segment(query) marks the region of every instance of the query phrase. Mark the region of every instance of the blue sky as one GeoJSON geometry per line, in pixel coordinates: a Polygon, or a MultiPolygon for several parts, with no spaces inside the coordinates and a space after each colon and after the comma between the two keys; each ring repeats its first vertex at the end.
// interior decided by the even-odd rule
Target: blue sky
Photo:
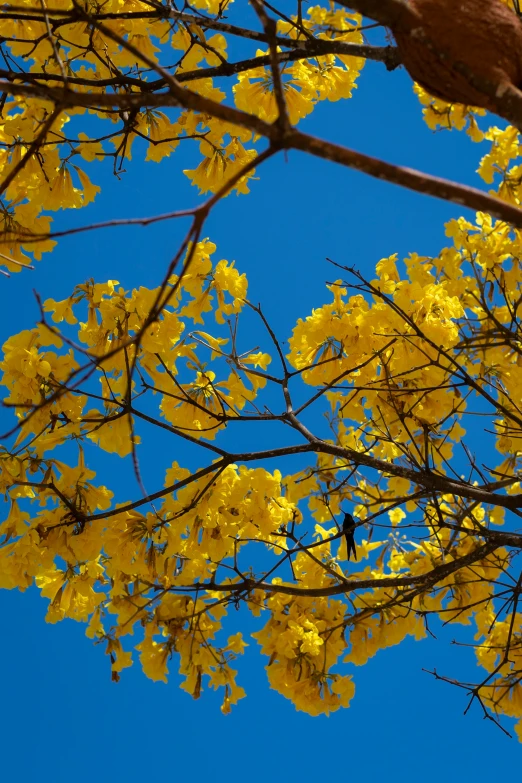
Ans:
{"type": "MultiPolygon", "coordinates": [[[[248,695],[227,717],[219,711],[220,697],[205,689],[199,702],[178,689],[175,669],[168,685],[147,681],[137,665],[125,671],[119,684],[110,683],[110,666],[103,650],[84,637],[85,627],[68,620],[52,627],[44,622],[46,603],[32,589],[25,594],[0,592],[4,633],[0,651],[4,703],[2,733],[4,780],[46,783],[163,780],[207,778],[216,783],[235,780],[263,783],[268,779],[353,779],[400,781],[455,779],[507,775],[522,759],[521,748],[483,718],[477,706],[464,718],[465,695],[421,670],[436,668],[442,675],[474,679],[473,654],[451,642],[462,637],[459,625],[441,632],[438,639],[407,643],[383,652],[362,669],[353,669],[357,691],[351,707],[328,718],[309,718],[268,688],[264,667],[253,640],[238,668],[248,695]]],[[[335,277],[324,257],[355,266],[370,274],[379,258],[395,253],[436,254],[445,243],[444,222],[466,211],[294,152],[265,164],[248,197],[231,195],[213,211],[204,233],[218,244],[217,257],[236,260],[238,270],[247,272],[251,301],[260,302],[276,331],[288,336],[294,321],[325,301],[324,281],[335,277]]],[[[378,64],[367,63],[352,101],[320,105],[302,128],[371,155],[480,186],[475,170],[488,145],[475,145],[462,133],[432,133],[425,125],[405,71],[388,72],[378,64]]],[[[39,314],[30,289],[59,300],[87,278],[119,280],[126,288],[156,285],[181,236],[181,227],[170,222],[153,227],[109,230],[66,239],[31,272],[0,280],[4,293],[0,319],[0,339],[32,325],[39,314]]],[[[93,164],[91,179],[104,187],[94,206],[78,212],[57,213],[54,226],[65,227],[111,218],[149,215],[196,204],[199,198],[179,170],[193,166],[181,149],[161,165],[132,160],[120,182],[110,174],[109,165],[93,164]]],[[[128,497],[127,470],[119,460],[110,461],[111,477],[101,476],[117,493],[128,497]]],[[[154,482],[156,474],[152,453],[144,468],[146,481],[154,482]]]]}

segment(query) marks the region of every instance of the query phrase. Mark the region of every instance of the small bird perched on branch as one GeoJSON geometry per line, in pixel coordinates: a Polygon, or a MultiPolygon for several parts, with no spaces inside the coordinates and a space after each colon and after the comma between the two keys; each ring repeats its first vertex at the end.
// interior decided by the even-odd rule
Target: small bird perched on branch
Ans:
{"type": "Polygon", "coordinates": [[[354,560],[357,560],[356,548],[354,538],[354,532],[357,525],[351,514],[345,512],[345,514],[342,526],[342,530],[345,536],[347,552],[347,559],[350,560],[350,554],[353,553],[354,560]]]}
{"type": "Polygon", "coordinates": [[[422,27],[410,29],[399,23],[396,29],[392,28],[402,60],[411,77],[432,95],[450,103],[460,103],[495,111],[494,97],[480,90],[481,80],[497,90],[508,83],[522,90],[522,22],[515,12],[506,6],[502,0],[409,0],[409,7],[422,19],[422,27]],[[470,75],[474,83],[469,80],[470,75]]]}

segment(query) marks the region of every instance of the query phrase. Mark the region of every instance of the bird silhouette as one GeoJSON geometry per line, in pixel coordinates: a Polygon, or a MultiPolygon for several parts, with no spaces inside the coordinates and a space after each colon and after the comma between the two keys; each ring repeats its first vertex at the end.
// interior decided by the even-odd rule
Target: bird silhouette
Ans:
{"type": "Polygon", "coordinates": [[[357,555],[354,537],[354,532],[357,526],[357,524],[351,514],[345,512],[344,519],[342,525],[342,530],[345,536],[347,552],[347,559],[350,560],[350,554],[353,553],[354,560],[357,560],[357,555]]]}

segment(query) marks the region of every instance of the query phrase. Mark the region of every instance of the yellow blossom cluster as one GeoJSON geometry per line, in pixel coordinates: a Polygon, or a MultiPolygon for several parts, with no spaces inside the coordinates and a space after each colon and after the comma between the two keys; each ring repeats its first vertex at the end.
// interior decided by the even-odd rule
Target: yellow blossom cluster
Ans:
{"type": "Polygon", "coordinates": [[[85,436],[106,450],[125,456],[140,439],[129,437],[129,420],[124,403],[128,393],[127,366],[136,355],[133,339],[140,335],[139,363],[155,388],[163,394],[160,408],[164,416],[179,428],[185,426],[197,435],[220,425],[219,412],[225,404],[228,412],[238,412],[248,400],[253,400],[263,380],[256,375],[249,376],[246,365],[260,360],[256,356],[244,358],[245,368],[242,379],[236,370],[220,383],[212,384],[204,373],[196,352],[199,343],[183,335],[186,319],[196,323],[202,321],[202,315],[213,308],[217,323],[241,310],[246,294],[246,278],[224,259],[213,266],[210,256],[217,247],[207,239],[188,251],[186,265],[188,270],[181,281],[174,275],[163,288],[151,289],[141,288],[128,293],[113,280],[100,284],[90,282],[78,286],[69,298],[60,302],[49,299],[44,304],[44,310],[52,315],[53,323],[78,324],[78,339],[85,353],[68,348],[57,329],[48,323],[12,336],[3,346],[2,383],[11,391],[7,401],[17,407],[21,421],[20,441],[31,434],[39,434],[34,448],[39,456],[63,442],[85,436]],[[87,396],[62,389],[68,378],[95,357],[104,357],[100,364],[100,381],[104,407],[86,410],[87,396]],[[189,369],[191,380],[181,386],[175,379],[178,360],[184,361],[189,369]],[[87,309],[86,320],[78,322],[76,313],[82,304],[87,309]],[[38,405],[37,409],[24,419],[26,410],[29,405],[38,405]],[[156,302],[158,317],[150,317],[156,302]]]}
{"type": "MultiPolygon", "coordinates": [[[[123,160],[131,160],[135,146],[145,150],[145,160],[159,162],[176,151],[181,141],[192,139],[199,145],[200,161],[184,173],[202,194],[216,192],[235,176],[234,190],[240,194],[249,193],[249,182],[256,177],[254,167],[237,179],[237,175],[257,157],[254,133],[206,114],[178,108],[163,111],[152,109],[117,114],[90,106],[53,110],[53,104],[39,97],[7,97],[0,120],[0,178],[9,180],[0,214],[2,264],[12,273],[53,248],[54,242],[46,238],[52,219],[44,212],[83,207],[92,203],[100,189],[85,172],[85,164],[113,159],[115,173],[122,168],[123,160]],[[76,118],[90,115],[88,135],[76,118]],[[102,126],[104,121],[111,124],[109,132],[102,126]]],[[[15,19],[0,19],[0,36],[14,59],[22,64],[22,70],[47,80],[73,79],[75,93],[88,95],[94,89],[110,92],[119,79],[135,90],[140,66],[152,69],[173,49],[179,57],[173,74],[181,80],[188,78],[187,90],[221,104],[227,95],[210,75],[194,78],[196,71],[227,66],[227,39],[220,31],[210,35],[194,22],[172,23],[167,17],[149,18],[150,6],[140,0],[110,0],[103,5],[104,22],[98,24],[91,8],[85,8],[86,20],[69,20],[59,12],[79,12],[71,0],[57,0],[47,12],[55,27],[52,36],[44,22],[23,13],[15,19]]],[[[327,55],[298,61],[283,68],[282,76],[289,117],[294,124],[311,112],[318,101],[350,98],[365,60],[341,55],[327,55]]],[[[273,123],[278,114],[268,69],[262,67],[239,72],[231,90],[237,107],[273,123]]],[[[360,16],[345,11],[312,6],[303,25],[317,39],[361,43],[360,16]]],[[[198,0],[194,6],[209,14],[221,14],[231,4],[216,0],[198,0]]],[[[297,34],[294,22],[279,22],[279,32],[293,39],[297,34]]],[[[32,9],[32,0],[21,0],[20,8],[32,9]]]]}
{"type": "Polygon", "coordinates": [[[407,453],[422,459],[427,438],[431,440],[431,456],[436,466],[451,458],[454,444],[466,434],[462,423],[468,409],[465,387],[474,389],[491,411],[492,396],[497,399],[498,386],[492,386],[492,374],[503,390],[499,401],[505,414],[496,418],[497,409],[492,409],[498,435],[497,446],[502,454],[518,454],[520,438],[510,425],[509,411],[522,405],[519,351],[507,351],[501,342],[488,348],[487,355],[480,355],[479,346],[485,335],[507,332],[513,320],[513,308],[520,294],[520,237],[507,226],[479,213],[475,225],[463,219],[449,221],[446,230],[454,245],[443,249],[437,258],[424,259],[413,254],[402,262],[408,275],[401,280],[396,255],[381,260],[376,267],[378,277],[366,286],[373,302],[359,293],[347,298],[347,286],[340,280],[329,287],[334,301],[314,310],[306,319],[298,321],[290,341],[289,360],[307,384],[324,387],[337,422],[339,443],[360,451],[371,449],[374,456],[391,460],[407,453]],[[466,353],[462,354],[462,340],[466,340],[466,353]],[[493,289],[500,295],[489,296],[493,289]]]}
{"type": "Polygon", "coordinates": [[[347,607],[341,600],[294,598],[282,595],[275,595],[267,600],[267,607],[270,611],[270,619],[261,631],[252,634],[260,644],[263,653],[269,657],[267,672],[271,687],[293,702],[296,708],[311,715],[328,714],[342,707],[348,706],[355,692],[355,686],[350,676],[331,673],[331,668],[338,660],[346,645],[343,634],[343,618],[347,607]]]}
{"type": "MultiPolygon", "coordinates": [[[[316,103],[323,100],[335,101],[350,97],[364,63],[364,58],[341,55],[325,55],[286,66],[283,71],[283,90],[290,123],[295,124],[312,112],[316,103]]],[[[233,89],[236,106],[244,111],[253,112],[267,122],[273,122],[279,115],[270,70],[263,66],[238,75],[238,82],[233,89]]],[[[357,14],[350,14],[346,9],[328,10],[319,6],[308,8],[309,19],[303,19],[303,28],[312,33],[320,40],[346,41],[352,43],[363,43],[363,37],[358,29],[362,18],[357,14]]],[[[278,31],[296,40],[299,34],[293,23],[278,21],[278,31]]],[[[259,49],[255,55],[260,56],[267,53],[259,49]]]]}
{"type": "MultiPolygon", "coordinates": [[[[356,688],[344,664],[362,665],[381,649],[425,635],[425,617],[440,613],[447,622],[476,624],[482,643],[479,660],[489,671],[496,666],[498,642],[518,638],[502,620],[488,636],[485,619],[495,583],[509,564],[508,552],[501,547],[424,585],[416,581],[478,552],[484,527],[504,523],[504,509],[477,504],[463,512],[459,496],[447,493],[422,502],[424,538],[410,540],[400,531],[417,509],[413,480],[392,472],[405,458],[443,474],[463,436],[469,388],[491,406],[492,394],[502,407],[496,413],[497,448],[505,459],[497,469],[504,476],[514,473],[519,451],[509,416],[522,404],[519,354],[492,343],[484,356],[483,340],[509,323],[513,298],[519,298],[518,239],[507,227],[479,213],[475,225],[460,218],[446,225],[451,244],[434,259],[390,256],[377,263],[375,279],[359,283],[356,294],[348,297],[348,282],[340,280],[328,286],[333,301],[297,323],[288,345],[288,362],[309,388],[329,402],[331,424],[339,447],[390,466],[390,474],[376,482],[363,472],[355,473],[342,455],[320,453],[315,466],[290,475],[234,460],[212,442],[249,412],[266,385],[281,382],[267,371],[271,357],[261,349],[238,355],[235,335],[227,330],[227,320],[243,313],[247,291],[247,279],[228,260],[212,261],[217,247],[207,238],[186,249],[183,277],[173,276],[155,289],[125,290],[116,280],[78,285],[68,299],[43,303],[46,321],[9,339],[3,346],[2,380],[19,420],[16,449],[0,453],[0,480],[12,506],[0,529],[1,587],[25,589],[34,582],[49,601],[48,621],[70,618],[87,623],[87,636],[105,644],[115,681],[132,662],[134,646],[147,676],[164,682],[175,658],[185,690],[197,699],[205,686],[222,689],[224,714],[244,695],[232,664],[246,646],[239,632],[224,638],[227,610],[241,599],[255,616],[266,614],[262,628],[253,634],[266,658],[269,684],[309,715],[326,714],[349,704],[356,688]],[[157,423],[171,434],[213,450],[207,466],[195,470],[170,461],[165,467],[165,482],[148,511],[144,501],[115,503],[111,489],[97,484],[84,456],[92,448],[139,460],[142,435],[135,422],[157,423]],[[384,516],[388,533],[380,541],[356,535],[357,564],[346,565],[349,553],[337,521],[347,498],[362,526],[371,515],[384,516]],[[304,505],[316,524],[314,542],[303,545],[300,536],[304,505]],[[273,564],[256,576],[244,559],[256,550],[273,564]],[[152,393],[155,409],[140,404],[144,391],[152,393]],[[74,382],[86,372],[80,389],[74,382]]],[[[516,715],[517,692],[508,664],[497,671],[484,698],[500,714],[516,715]]],[[[508,485],[508,493],[517,492],[517,482],[508,485]]]]}
{"type": "MultiPolygon", "coordinates": [[[[24,590],[34,584],[48,601],[48,622],[70,618],[87,624],[86,636],[104,645],[116,682],[137,651],[146,676],[166,683],[175,660],[185,690],[197,700],[206,686],[222,690],[224,715],[245,695],[232,664],[247,646],[240,632],[227,633],[240,603],[265,623],[253,634],[266,658],[269,685],[309,715],[328,714],[349,704],[356,690],[347,665],[363,665],[379,651],[411,637],[422,639],[431,614],[476,629],[477,660],[486,672],[480,698],[492,712],[522,719],[522,691],[519,680],[522,618],[514,598],[498,611],[494,588],[510,569],[512,553],[492,540],[520,486],[522,427],[522,355],[518,313],[522,295],[520,232],[479,212],[474,223],[461,217],[446,224],[448,243],[435,258],[388,256],[377,263],[373,280],[352,269],[328,287],[330,300],[296,323],[288,343],[279,341],[257,307],[247,307],[247,278],[230,261],[213,259],[217,247],[207,238],[189,245],[176,271],[156,287],[127,290],[116,280],[80,283],[64,301],[45,300],[40,323],[5,340],[0,368],[5,400],[16,416],[11,444],[0,448],[0,486],[10,508],[0,527],[0,588],[24,590]],[[113,489],[97,482],[89,460],[103,451],[108,464],[130,465],[141,492],[139,499],[115,497],[113,489]],[[300,441],[290,446],[255,452],[250,441],[243,450],[237,432],[241,422],[276,424],[300,441]],[[485,417],[490,425],[479,430],[501,457],[479,466],[471,459],[469,480],[458,474],[468,428],[485,417]],[[149,426],[183,447],[173,451],[153,446],[155,469],[164,485],[148,496],[139,470],[149,426]],[[277,376],[264,345],[240,352],[244,312],[261,316],[283,375],[277,376]],[[267,460],[315,452],[316,464],[285,474],[267,460]],[[357,522],[351,533],[340,521],[349,503],[357,522]],[[306,424],[309,409],[323,403],[323,419],[306,424]],[[185,457],[184,447],[207,457],[204,465],[185,457]],[[267,387],[280,393],[281,402],[261,398],[267,387]],[[293,389],[298,382],[305,402],[293,404],[293,389]]],[[[13,272],[52,249],[49,211],[89,206],[99,191],[83,167],[112,156],[115,171],[138,150],[158,163],[193,138],[201,156],[184,173],[201,193],[216,193],[233,178],[236,193],[247,194],[254,178],[257,139],[252,132],[205,113],[181,108],[133,110],[54,106],[39,96],[7,97],[0,119],[0,177],[6,184],[0,212],[3,263],[13,272]],[[76,117],[87,114],[90,135],[76,129],[76,117]],[[110,121],[114,133],[96,133],[94,125],[110,121]]],[[[226,35],[204,29],[190,16],[151,18],[150,5],[139,0],[107,0],[104,21],[56,16],[54,38],[47,25],[26,15],[0,19],[0,35],[14,60],[24,64],[35,84],[64,79],[80,94],[103,88],[120,96],[167,88],[172,77],[195,94],[220,104],[228,97],[215,78],[234,75],[234,106],[269,123],[277,122],[278,107],[265,49],[257,50],[255,68],[229,65],[226,35]],[[177,63],[153,73],[163,54],[174,51],[177,63]]],[[[282,60],[281,84],[290,122],[295,125],[321,102],[350,98],[364,63],[363,58],[331,54],[282,60]]],[[[434,100],[416,86],[428,126],[464,128],[473,140],[492,142],[478,172],[489,185],[500,175],[499,196],[520,204],[519,134],[512,128],[479,130],[476,119],[483,112],[434,100]]],[[[330,5],[309,7],[304,20],[278,20],[278,34],[304,44],[312,36],[324,42],[364,43],[360,16],[330,5]]],[[[226,0],[194,0],[193,8],[218,17],[232,4],[226,0]]],[[[79,11],[71,0],[54,0],[53,11],[79,11]]]]}
{"type": "Polygon", "coordinates": [[[508,620],[497,621],[492,610],[485,609],[475,615],[477,633],[475,637],[477,641],[476,659],[489,675],[485,677],[486,682],[481,692],[481,697],[485,705],[495,714],[519,719],[515,726],[518,737],[522,742],[522,687],[518,673],[522,662],[522,614],[516,611],[508,620]]]}
{"type": "Polygon", "coordinates": [[[467,135],[475,142],[480,142],[485,138],[485,134],[479,129],[476,117],[486,116],[486,110],[478,108],[473,108],[460,104],[449,104],[441,99],[433,97],[421,85],[415,84],[414,90],[423,108],[423,117],[428,127],[435,132],[438,128],[447,129],[466,130],[467,135]]]}

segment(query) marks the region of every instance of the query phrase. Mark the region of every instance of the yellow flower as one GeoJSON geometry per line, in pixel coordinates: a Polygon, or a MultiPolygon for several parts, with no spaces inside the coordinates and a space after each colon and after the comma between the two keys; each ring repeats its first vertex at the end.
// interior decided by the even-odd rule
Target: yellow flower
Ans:
{"type": "MultiPolygon", "coordinates": [[[[238,82],[233,88],[235,103],[238,109],[254,114],[267,122],[274,122],[279,114],[270,74],[265,68],[258,68],[238,75],[238,82]],[[261,78],[261,81],[252,81],[250,80],[261,78]]],[[[283,88],[289,119],[292,124],[297,124],[300,119],[308,115],[314,109],[314,103],[310,95],[304,96],[293,84],[300,86],[298,82],[284,81],[283,88]]],[[[265,53],[261,51],[257,51],[258,56],[265,53]]]]}
{"type": "MultiPolygon", "coordinates": [[[[192,184],[197,186],[202,194],[209,192],[216,192],[242,168],[257,156],[254,149],[246,151],[239,140],[234,138],[225,149],[219,149],[213,148],[207,143],[201,145],[201,150],[205,156],[202,161],[194,170],[184,170],[184,174],[191,180],[192,184]]],[[[231,188],[239,193],[249,193],[247,182],[256,174],[253,168],[231,188]]]]}
{"type": "Polygon", "coordinates": [[[140,661],[144,672],[151,680],[158,681],[167,682],[168,668],[168,661],[169,651],[165,644],[156,643],[151,637],[147,636],[142,642],[135,646],[140,653],[140,661]]]}
{"type": "Polygon", "coordinates": [[[243,640],[241,632],[239,632],[228,638],[226,649],[230,651],[238,654],[242,654],[246,646],[248,646],[243,640]]]}
{"type": "Polygon", "coordinates": [[[405,512],[400,508],[396,508],[388,511],[388,515],[393,526],[395,526],[401,522],[406,516],[405,512]]]}
{"type": "MultiPolygon", "coordinates": [[[[93,409],[85,413],[84,419],[87,426],[87,437],[105,451],[109,453],[115,453],[122,457],[124,457],[130,453],[132,449],[131,433],[128,415],[115,417],[106,417],[97,410],[93,409]]],[[[134,435],[134,444],[139,444],[141,440],[139,436],[134,435]]]]}

